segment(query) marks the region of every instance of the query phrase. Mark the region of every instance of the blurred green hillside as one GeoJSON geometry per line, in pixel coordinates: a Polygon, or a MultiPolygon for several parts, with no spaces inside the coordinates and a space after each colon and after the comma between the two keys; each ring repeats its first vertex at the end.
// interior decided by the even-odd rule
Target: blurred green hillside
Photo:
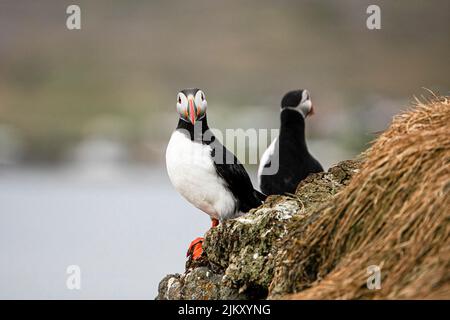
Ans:
{"type": "Polygon", "coordinates": [[[350,154],[358,152],[374,137],[374,133],[387,127],[391,116],[399,111],[397,105],[406,105],[413,95],[425,94],[423,87],[448,95],[450,84],[450,1],[440,1],[244,1],[77,1],[82,11],[82,30],[70,31],[66,29],[66,8],[72,1],[28,1],[0,1],[0,162],[10,154],[11,161],[55,161],[67,159],[69,151],[82,141],[94,137],[118,142],[125,146],[131,161],[160,162],[169,134],[176,125],[175,98],[178,90],[187,87],[201,87],[208,97],[210,125],[217,128],[278,127],[278,102],[287,90],[304,87],[311,91],[316,111],[307,127],[312,141],[326,141],[322,148],[335,144],[350,154]],[[366,8],[371,3],[380,5],[382,12],[382,30],[373,31],[366,29],[366,8]]]}

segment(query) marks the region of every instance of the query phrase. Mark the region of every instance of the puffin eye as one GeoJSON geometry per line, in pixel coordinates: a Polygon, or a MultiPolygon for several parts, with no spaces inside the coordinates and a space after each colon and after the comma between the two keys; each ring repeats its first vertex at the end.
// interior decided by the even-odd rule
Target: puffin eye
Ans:
{"type": "Polygon", "coordinates": [[[205,96],[203,92],[203,91],[200,90],[198,91],[196,96],[203,102],[205,101],[205,96]]]}
{"type": "Polygon", "coordinates": [[[180,105],[182,101],[180,96],[178,96],[178,102],[180,105]]]}
{"type": "Polygon", "coordinates": [[[204,105],[202,104],[206,103],[206,98],[204,93],[202,92],[204,91],[198,90],[195,95],[195,98],[198,105],[204,105]]]}

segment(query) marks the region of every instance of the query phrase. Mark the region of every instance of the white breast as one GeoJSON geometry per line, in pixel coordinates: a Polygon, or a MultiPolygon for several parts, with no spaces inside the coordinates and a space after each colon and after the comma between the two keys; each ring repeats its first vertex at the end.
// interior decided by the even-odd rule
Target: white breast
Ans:
{"type": "Polygon", "coordinates": [[[236,212],[236,202],[231,192],[226,188],[223,180],[217,175],[211,155],[211,147],[203,144],[192,141],[182,133],[175,131],[172,135],[166,151],[166,164],[169,177],[176,190],[187,200],[192,204],[212,217],[221,220],[234,216],[236,212]]]}
{"type": "Polygon", "coordinates": [[[276,137],[265,151],[262,156],[260,160],[260,163],[258,169],[258,184],[261,188],[261,177],[263,170],[265,166],[271,159],[274,153],[275,149],[275,145],[278,138],[279,137],[276,137]]]}

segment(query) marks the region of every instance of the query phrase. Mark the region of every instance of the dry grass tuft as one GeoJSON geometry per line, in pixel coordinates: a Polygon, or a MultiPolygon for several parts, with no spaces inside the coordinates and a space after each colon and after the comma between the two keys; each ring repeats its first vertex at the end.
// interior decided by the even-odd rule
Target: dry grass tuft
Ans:
{"type": "Polygon", "coordinates": [[[450,97],[436,97],[426,102],[417,101],[413,109],[394,117],[391,127],[379,137],[365,154],[365,159],[360,171],[352,179],[347,187],[336,196],[333,206],[326,209],[315,222],[308,226],[299,249],[301,270],[305,270],[298,279],[301,291],[288,297],[295,299],[343,299],[376,298],[416,299],[425,298],[450,299],[450,135],[450,97]],[[370,290],[366,288],[367,268],[372,265],[381,266],[381,290],[370,290]]]}

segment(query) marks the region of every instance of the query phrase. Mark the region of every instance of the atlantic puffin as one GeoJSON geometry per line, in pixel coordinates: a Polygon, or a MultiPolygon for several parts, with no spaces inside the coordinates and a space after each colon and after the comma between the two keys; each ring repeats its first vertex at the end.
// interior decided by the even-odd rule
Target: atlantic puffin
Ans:
{"type": "MultiPolygon", "coordinates": [[[[195,88],[182,90],[178,93],[176,106],[179,117],[177,128],[172,134],[166,150],[166,165],[169,178],[176,190],[190,203],[210,216],[214,228],[220,222],[237,216],[261,205],[267,196],[254,189],[248,174],[235,155],[223,146],[213,134],[208,126],[206,113],[207,103],[206,97],[203,91],[195,88]]],[[[188,251],[187,256],[197,259],[201,256],[203,239],[199,237],[192,241],[188,251]]]]}
{"type": "Polygon", "coordinates": [[[305,122],[306,118],[314,113],[313,105],[308,90],[296,90],[287,92],[281,102],[281,120],[279,136],[275,138],[263,154],[260,161],[258,172],[258,180],[261,191],[268,195],[290,193],[294,193],[300,181],[306,178],[310,174],[324,171],[322,165],[309,153],[306,142],[305,135],[305,122]]]}

